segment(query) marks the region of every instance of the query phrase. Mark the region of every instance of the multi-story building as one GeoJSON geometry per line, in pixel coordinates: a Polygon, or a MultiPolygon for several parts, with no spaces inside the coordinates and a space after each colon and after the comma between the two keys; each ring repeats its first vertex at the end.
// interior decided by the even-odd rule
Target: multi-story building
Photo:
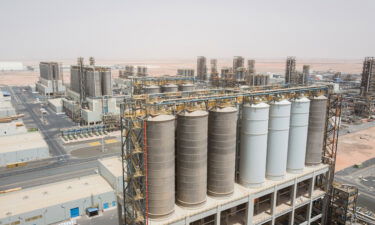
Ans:
{"type": "Polygon", "coordinates": [[[40,68],[40,75],[39,80],[36,84],[36,88],[39,93],[43,95],[52,96],[61,95],[65,94],[66,89],[63,83],[63,74],[61,68],[61,66],[56,62],[40,62],[39,66],[40,68]]]}

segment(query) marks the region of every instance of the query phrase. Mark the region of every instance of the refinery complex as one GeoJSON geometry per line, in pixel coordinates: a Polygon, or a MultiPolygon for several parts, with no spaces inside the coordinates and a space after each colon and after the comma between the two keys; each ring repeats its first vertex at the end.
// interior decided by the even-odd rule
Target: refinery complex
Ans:
{"type": "Polygon", "coordinates": [[[360,198],[368,198],[368,206],[375,205],[373,190],[373,161],[361,164],[344,172],[368,168],[368,174],[362,177],[366,190],[335,175],[338,144],[341,140],[341,135],[353,125],[365,126],[375,120],[375,57],[365,57],[361,70],[356,75],[337,72],[319,73],[309,64],[299,65],[297,57],[286,57],[283,74],[257,72],[257,61],[239,56],[233,57],[231,66],[221,65],[217,59],[198,56],[193,67],[178,67],[174,74],[154,76],[147,65],[132,64],[116,65],[102,65],[91,56],[86,62],[81,56],[69,67],[59,62],[42,61],[35,70],[39,73],[37,83],[29,86],[0,86],[0,146],[0,201],[0,225],[92,224],[161,225],[286,225],[303,224],[320,225],[375,224],[375,212],[360,205],[360,198]]]}

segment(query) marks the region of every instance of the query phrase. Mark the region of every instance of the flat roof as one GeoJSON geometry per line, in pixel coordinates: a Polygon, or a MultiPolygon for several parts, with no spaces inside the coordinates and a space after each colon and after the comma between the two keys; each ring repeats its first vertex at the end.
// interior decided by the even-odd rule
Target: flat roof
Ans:
{"type": "Polygon", "coordinates": [[[0,153],[10,152],[14,152],[22,150],[30,149],[35,148],[48,148],[48,147],[45,141],[42,136],[39,132],[35,131],[36,132],[30,132],[18,134],[7,136],[1,136],[0,139],[0,146],[5,146],[0,148],[0,153]]]}
{"type": "Polygon", "coordinates": [[[55,183],[35,187],[4,194],[0,194],[0,218],[2,218],[17,215],[39,209],[41,209],[75,200],[110,192],[114,190],[111,187],[101,176],[96,174],[79,178],[72,179],[55,183]]]}
{"type": "Polygon", "coordinates": [[[122,175],[122,161],[121,157],[115,156],[116,157],[111,157],[100,159],[99,158],[99,163],[100,163],[112,174],[116,177],[121,177],[122,175]]]}
{"type": "Polygon", "coordinates": [[[62,106],[62,98],[55,98],[53,99],[49,99],[48,102],[49,103],[55,106],[62,106]]]}

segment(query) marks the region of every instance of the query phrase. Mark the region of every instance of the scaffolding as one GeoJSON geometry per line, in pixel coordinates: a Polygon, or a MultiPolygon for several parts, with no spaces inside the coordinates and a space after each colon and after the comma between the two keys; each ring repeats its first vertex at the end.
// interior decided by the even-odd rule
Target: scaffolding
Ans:
{"type": "Polygon", "coordinates": [[[354,186],[350,185],[341,184],[336,182],[334,182],[332,186],[332,192],[330,212],[330,224],[335,225],[344,225],[351,224],[356,221],[355,215],[356,217],[356,206],[358,195],[358,188],[354,186]]]}
{"type": "MultiPolygon", "coordinates": [[[[330,94],[331,87],[324,85],[320,86],[297,87],[290,88],[285,87],[274,89],[257,90],[247,91],[229,91],[224,90],[218,91],[205,90],[204,93],[183,97],[177,93],[174,95],[162,95],[156,100],[147,95],[135,96],[121,104],[121,132],[123,175],[124,195],[123,195],[125,214],[124,216],[125,224],[138,225],[142,225],[147,224],[148,219],[147,200],[148,202],[147,181],[147,149],[146,124],[145,120],[149,115],[168,114],[176,114],[185,110],[192,110],[201,109],[208,110],[214,107],[239,106],[256,98],[262,98],[268,101],[281,95],[292,97],[294,95],[313,95],[322,93],[328,95],[330,100],[329,109],[329,115],[333,114],[339,117],[340,105],[337,101],[341,97],[330,94]]],[[[337,148],[338,123],[336,119],[333,124],[331,119],[327,123],[327,132],[324,153],[324,162],[332,166],[331,171],[334,171],[335,155],[337,148]],[[337,126],[331,126],[335,123],[337,126]]],[[[331,176],[333,180],[333,174],[331,176]]]]}

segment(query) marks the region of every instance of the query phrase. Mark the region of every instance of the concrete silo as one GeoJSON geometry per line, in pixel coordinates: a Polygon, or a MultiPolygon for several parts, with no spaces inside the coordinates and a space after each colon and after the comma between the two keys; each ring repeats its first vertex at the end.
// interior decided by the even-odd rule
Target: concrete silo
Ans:
{"type": "Polygon", "coordinates": [[[167,215],[174,211],[175,199],[175,117],[170,115],[160,115],[155,117],[150,117],[147,121],[147,152],[148,186],[148,200],[149,216],[152,218],[167,215]]]}
{"type": "Polygon", "coordinates": [[[202,204],[206,201],[207,185],[207,145],[208,113],[205,111],[198,110],[190,113],[186,111],[178,114],[177,121],[177,138],[176,161],[176,202],[184,206],[194,206],[202,204]]]}
{"type": "Polygon", "coordinates": [[[287,167],[287,171],[293,173],[297,173],[302,172],[305,164],[305,159],[307,138],[309,115],[310,100],[305,97],[302,97],[291,100],[292,103],[291,108],[290,129],[289,131],[288,154],[287,167]]]}
{"type": "Polygon", "coordinates": [[[236,144],[237,116],[237,109],[232,107],[210,109],[208,123],[208,167],[207,194],[214,196],[223,196],[232,194],[234,190],[235,172],[236,144]]]}
{"type": "Polygon", "coordinates": [[[312,98],[310,104],[309,124],[307,141],[306,158],[306,165],[316,165],[321,163],[322,159],[322,155],[324,138],[325,124],[326,120],[327,104],[327,100],[328,100],[325,96],[321,95],[322,96],[314,97],[312,98]]]}
{"type": "Polygon", "coordinates": [[[288,148],[289,131],[290,119],[291,103],[287,100],[282,100],[278,101],[275,101],[270,104],[269,123],[269,128],[267,148],[267,155],[266,176],[268,179],[275,180],[279,180],[284,178],[286,171],[288,148]]]}
{"type": "Polygon", "coordinates": [[[259,103],[255,104],[245,104],[243,107],[241,125],[241,135],[240,154],[239,177],[239,183],[248,187],[254,187],[261,186],[265,179],[266,166],[267,144],[268,125],[269,115],[269,105],[265,103],[259,103]]]}

